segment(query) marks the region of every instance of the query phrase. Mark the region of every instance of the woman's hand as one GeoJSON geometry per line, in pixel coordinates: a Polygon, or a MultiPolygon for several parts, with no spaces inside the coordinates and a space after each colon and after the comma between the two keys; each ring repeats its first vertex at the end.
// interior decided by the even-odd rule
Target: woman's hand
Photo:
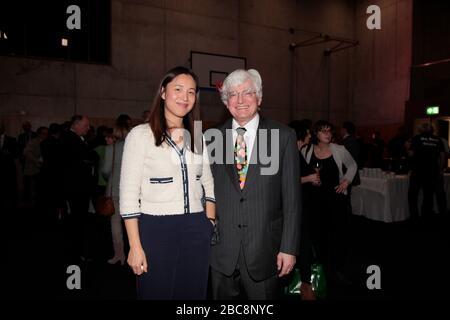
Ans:
{"type": "Polygon", "coordinates": [[[349,183],[348,181],[344,179],[344,181],[343,179],[339,185],[335,187],[336,193],[343,193],[347,190],[349,183]]]}
{"type": "Polygon", "coordinates": [[[320,177],[318,173],[316,173],[306,176],[306,180],[314,185],[320,185],[320,177]]]}
{"type": "Polygon", "coordinates": [[[127,261],[129,265],[132,269],[133,271],[136,275],[140,275],[145,272],[146,274],[147,270],[147,261],[144,250],[141,248],[130,248],[130,249],[127,261]]]}

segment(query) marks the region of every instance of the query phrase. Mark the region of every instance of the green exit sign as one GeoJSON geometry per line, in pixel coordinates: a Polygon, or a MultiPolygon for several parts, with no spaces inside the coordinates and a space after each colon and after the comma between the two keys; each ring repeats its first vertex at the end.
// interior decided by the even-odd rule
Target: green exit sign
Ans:
{"type": "Polygon", "coordinates": [[[426,109],[426,114],[429,115],[438,115],[439,113],[439,106],[428,106],[426,109]]]}

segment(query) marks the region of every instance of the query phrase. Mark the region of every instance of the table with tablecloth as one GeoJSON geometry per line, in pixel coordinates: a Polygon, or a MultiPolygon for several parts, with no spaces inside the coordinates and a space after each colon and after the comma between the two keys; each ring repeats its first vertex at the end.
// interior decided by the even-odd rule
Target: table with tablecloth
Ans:
{"type": "MultiPolygon", "coordinates": [[[[386,175],[382,177],[361,177],[361,184],[352,188],[351,201],[353,214],[364,216],[372,220],[387,222],[403,221],[409,218],[408,192],[409,184],[409,175],[398,175],[392,176],[386,175]]],[[[444,174],[444,182],[446,194],[447,204],[450,204],[450,174],[444,174]]],[[[421,192],[418,199],[420,204],[423,197],[421,192]]]]}

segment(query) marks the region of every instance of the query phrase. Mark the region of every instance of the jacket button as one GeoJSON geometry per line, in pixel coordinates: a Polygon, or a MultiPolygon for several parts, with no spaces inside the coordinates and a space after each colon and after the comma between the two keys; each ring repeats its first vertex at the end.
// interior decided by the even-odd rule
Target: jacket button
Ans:
{"type": "Polygon", "coordinates": [[[241,203],[245,201],[244,200],[246,199],[242,198],[240,200],[241,203]]]}

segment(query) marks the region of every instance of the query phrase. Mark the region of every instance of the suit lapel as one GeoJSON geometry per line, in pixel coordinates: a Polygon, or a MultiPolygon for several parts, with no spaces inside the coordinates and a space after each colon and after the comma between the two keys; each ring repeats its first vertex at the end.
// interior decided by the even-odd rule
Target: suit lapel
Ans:
{"type": "Polygon", "coordinates": [[[249,191],[255,184],[255,180],[257,180],[260,171],[261,165],[259,155],[260,151],[259,151],[261,147],[267,148],[271,145],[270,142],[270,133],[267,138],[268,146],[262,146],[259,139],[259,131],[262,129],[268,129],[263,117],[260,117],[259,123],[258,125],[258,129],[256,133],[254,144],[252,151],[251,158],[247,173],[246,180],[243,191],[245,193],[249,191]]]}

